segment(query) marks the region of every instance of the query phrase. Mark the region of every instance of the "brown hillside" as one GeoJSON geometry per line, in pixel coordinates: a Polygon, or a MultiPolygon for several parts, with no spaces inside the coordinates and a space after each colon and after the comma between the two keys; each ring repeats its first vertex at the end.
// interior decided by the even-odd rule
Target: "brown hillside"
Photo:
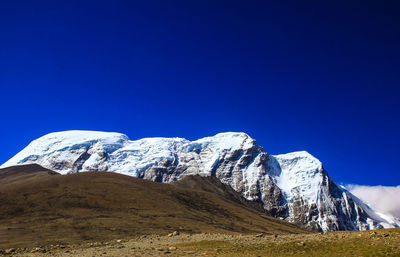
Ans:
{"type": "Polygon", "coordinates": [[[229,200],[234,202],[256,210],[263,213],[268,213],[263,207],[261,203],[253,201],[249,201],[243,197],[240,193],[236,192],[233,188],[228,185],[224,184],[218,179],[215,177],[211,177],[209,176],[205,177],[198,175],[191,176],[187,176],[178,181],[170,183],[173,185],[194,190],[203,191],[211,193],[225,200],[229,200]]]}
{"type": "Polygon", "coordinates": [[[25,165],[9,167],[1,169],[0,170],[0,187],[2,184],[6,184],[14,182],[23,180],[26,182],[30,179],[34,179],[38,177],[52,175],[59,175],[58,173],[48,169],[42,167],[42,166],[35,164],[28,164],[30,165],[25,165]]]}
{"type": "MultiPolygon", "coordinates": [[[[214,182],[207,184],[206,192],[200,188],[193,189],[186,183],[184,187],[168,184],[156,183],[115,173],[101,172],[87,172],[69,175],[51,175],[55,173],[35,166],[26,166],[24,173],[20,167],[13,173],[8,170],[8,182],[0,184],[0,248],[15,246],[35,246],[56,243],[71,243],[86,240],[96,241],[127,237],[144,234],[166,234],[176,230],[189,233],[209,232],[230,233],[256,233],[263,232],[267,234],[300,233],[304,230],[286,222],[268,216],[229,198],[224,198],[222,194],[216,194],[220,189],[211,189],[214,182]],[[20,174],[30,174],[24,177],[20,174]]],[[[7,173],[2,169],[0,174],[7,173]]]]}

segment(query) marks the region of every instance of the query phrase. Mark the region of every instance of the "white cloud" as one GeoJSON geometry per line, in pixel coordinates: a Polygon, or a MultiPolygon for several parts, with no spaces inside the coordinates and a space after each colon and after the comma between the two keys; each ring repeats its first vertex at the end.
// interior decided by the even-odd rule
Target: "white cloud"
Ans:
{"type": "Polygon", "coordinates": [[[384,213],[390,214],[395,217],[400,218],[400,185],[395,187],[381,186],[375,186],[353,185],[347,185],[346,188],[353,194],[365,202],[370,205],[370,207],[379,212],[384,213]]]}

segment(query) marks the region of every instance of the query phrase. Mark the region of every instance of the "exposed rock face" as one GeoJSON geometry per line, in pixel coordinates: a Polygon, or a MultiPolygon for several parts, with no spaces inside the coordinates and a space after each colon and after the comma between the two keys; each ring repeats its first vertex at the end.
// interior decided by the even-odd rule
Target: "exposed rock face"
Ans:
{"type": "Polygon", "coordinates": [[[340,230],[362,230],[396,226],[400,224],[397,220],[376,213],[354,196],[331,180],[318,159],[304,151],[280,155],[268,155],[256,141],[244,133],[223,133],[193,141],[180,138],[148,138],[131,141],[124,134],[86,131],[68,131],[49,134],[34,141],[18,154],[0,167],[32,163],[36,163],[64,174],[85,171],[111,171],[160,182],[169,182],[176,181],[187,175],[215,176],[223,183],[229,185],[247,199],[260,202],[268,212],[277,217],[311,228],[326,232],[340,230]]]}

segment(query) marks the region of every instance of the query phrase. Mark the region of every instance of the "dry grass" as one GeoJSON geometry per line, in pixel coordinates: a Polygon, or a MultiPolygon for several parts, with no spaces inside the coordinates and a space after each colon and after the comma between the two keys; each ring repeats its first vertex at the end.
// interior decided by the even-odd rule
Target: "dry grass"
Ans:
{"type": "Polygon", "coordinates": [[[210,256],[342,256],[400,256],[400,229],[387,229],[383,230],[358,232],[337,232],[325,234],[287,235],[281,235],[276,238],[272,236],[267,236],[260,238],[243,237],[239,239],[225,240],[206,240],[199,242],[189,242],[177,244],[177,247],[183,251],[200,251],[210,256]]]}
{"type": "Polygon", "coordinates": [[[265,256],[341,256],[400,256],[400,229],[357,232],[336,232],[323,235],[319,234],[284,234],[277,237],[269,235],[259,236],[252,235],[204,234],[182,234],[170,237],[166,236],[151,235],[132,238],[128,240],[103,242],[85,244],[61,246],[51,246],[37,250],[35,249],[18,250],[12,254],[18,256],[111,256],[119,257],[126,256],[265,256]]]}

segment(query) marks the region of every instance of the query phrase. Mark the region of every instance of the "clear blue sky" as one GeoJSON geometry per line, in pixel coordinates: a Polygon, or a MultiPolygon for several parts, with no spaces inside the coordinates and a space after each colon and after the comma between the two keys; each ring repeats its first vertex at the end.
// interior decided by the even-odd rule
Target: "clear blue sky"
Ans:
{"type": "Polygon", "coordinates": [[[173,137],[184,137],[191,140],[225,131],[244,131],[257,140],[267,152],[275,154],[305,149],[321,160],[333,179],[340,183],[396,185],[400,184],[399,166],[400,56],[400,7],[393,1],[108,1],[3,1],[0,5],[0,83],[1,90],[0,163],[5,162],[34,139],[50,132],[75,129],[123,132],[133,139],[156,136],[173,137]]]}

